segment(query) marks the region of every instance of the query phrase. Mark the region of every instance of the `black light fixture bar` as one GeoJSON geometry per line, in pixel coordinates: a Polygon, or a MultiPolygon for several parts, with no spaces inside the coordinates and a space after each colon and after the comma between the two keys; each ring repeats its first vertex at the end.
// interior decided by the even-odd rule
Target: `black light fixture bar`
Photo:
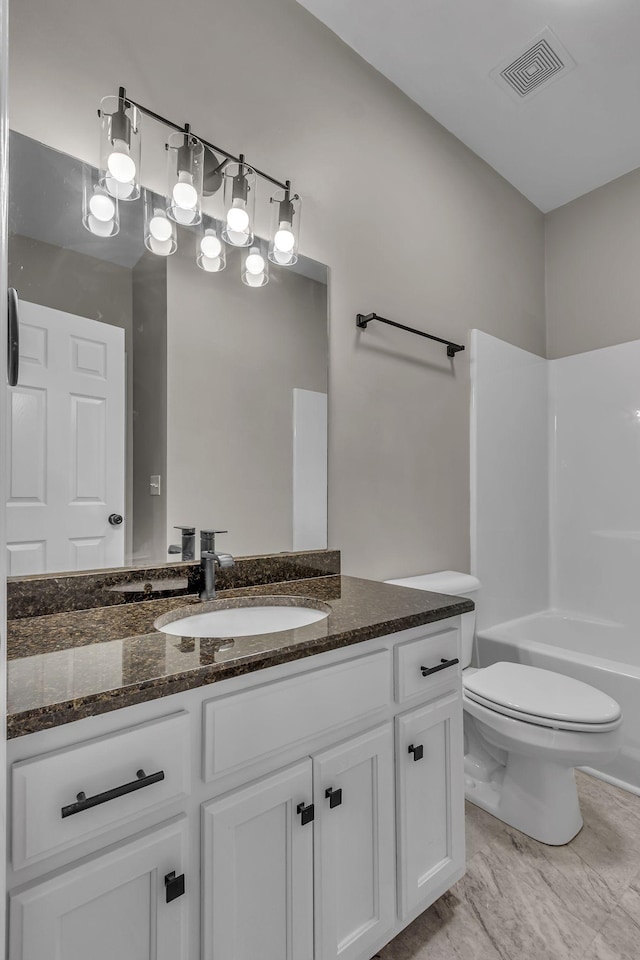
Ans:
{"type": "Polygon", "coordinates": [[[374,313],[371,313],[367,315],[357,314],[356,319],[357,327],[363,329],[367,329],[368,323],[375,320],[380,322],[434,341],[446,345],[447,349],[447,357],[454,358],[457,352],[464,351],[465,347],[442,338],[424,332],[385,318],[374,313]]]}
{"type": "MultiPolygon", "coordinates": [[[[178,132],[191,133],[205,146],[215,153],[221,154],[228,161],[240,163],[246,161],[222,148],[195,134],[190,129],[189,124],[180,125],[159,114],[134,100],[127,94],[125,87],[120,87],[118,96],[121,100],[125,100],[134,106],[144,114],[178,132]]],[[[290,181],[283,182],[258,169],[250,164],[247,164],[263,179],[284,190],[290,190],[290,181]]]]}

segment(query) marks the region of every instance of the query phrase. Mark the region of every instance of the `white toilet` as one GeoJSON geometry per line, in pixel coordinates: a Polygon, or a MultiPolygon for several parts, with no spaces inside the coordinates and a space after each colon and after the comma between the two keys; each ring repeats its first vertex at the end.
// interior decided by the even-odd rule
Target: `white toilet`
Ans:
{"type": "MultiPolygon", "coordinates": [[[[575,766],[597,766],[614,756],[620,746],[622,715],[618,703],[596,688],[558,673],[512,662],[502,662],[478,669],[471,666],[476,616],[474,612],[462,615],[462,659],[463,675],[466,795],[469,800],[536,840],[553,845],[567,844],[581,829],[582,821],[573,771],[575,766]]],[[[475,599],[481,585],[475,577],[450,571],[387,581],[392,584],[475,599]]]]}

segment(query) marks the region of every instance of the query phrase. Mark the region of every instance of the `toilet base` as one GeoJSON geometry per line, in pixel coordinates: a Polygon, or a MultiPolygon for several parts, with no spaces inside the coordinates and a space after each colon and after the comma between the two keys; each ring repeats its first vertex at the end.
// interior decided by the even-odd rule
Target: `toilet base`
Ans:
{"type": "Polygon", "coordinates": [[[573,769],[544,760],[511,754],[505,766],[494,772],[491,781],[483,781],[467,774],[465,778],[465,794],[467,799],[499,819],[536,840],[549,845],[563,845],[569,843],[578,833],[583,826],[573,769]]]}

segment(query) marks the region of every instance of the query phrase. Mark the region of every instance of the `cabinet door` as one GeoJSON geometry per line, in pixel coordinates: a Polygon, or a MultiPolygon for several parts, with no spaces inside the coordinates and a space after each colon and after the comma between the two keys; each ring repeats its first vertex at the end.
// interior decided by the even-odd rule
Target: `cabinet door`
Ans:
{"type": "Polygon", "coordinates": [[[168,889],[165,885],[165,877],[174,871],[178,877],[183,874],[186,862],[186,818],[182,817],[67,870],[12,895],[10,902],[10,960],[88,960],[174,960],[187,956],[185,903],[187,897],[182,896],[167,903],[168,889]]]}
{"type": "Polygon", "coordinates": [[[203,805],[203,889],[204,959],[212,960],[311,960],[313,953],[313,833],[312,808],[304,817],[297,811],[300,804],[309,807],[312,801],[311,761],[308,759],[203,805]]]}
{"type": "Polygon", "coordinates": [[[393,725],[389,723],[313,757],[315,813],[316,960],[350,959],[369,955],[395,921],[395,851],[393,773],[393,725]]]}
{"type": "Polygon", "coordinates": [[[461,696],[457,693],[436,700],[428,705],[398,717],[396,723],[397,793],[399,893],[399,910],[403,918],[430,904],[460,877],[464,870],[464,795],[462,709],[461,696]]]}

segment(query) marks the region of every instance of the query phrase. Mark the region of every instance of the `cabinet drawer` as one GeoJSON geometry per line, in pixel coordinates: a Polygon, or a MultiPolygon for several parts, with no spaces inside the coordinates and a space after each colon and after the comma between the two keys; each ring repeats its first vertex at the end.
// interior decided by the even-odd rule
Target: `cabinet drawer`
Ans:
{"type": "Polygon", "coordinates": [[[437,633],[398,645],[395,650],[395,696],[398,703],[428,692],[431,688],[445,681],[456,682],[460,675],[460,663],[450,663],[460,657],[458,629],[449,628],[437,633]]]}
{"type": "Polygon", "coordinates": [[[208,702],[204,706],[204,777],[206,781],[287,749],[321,734],[373,715],[391,702],[391,659],[389,650],[381,650],[348,661],[259,686],[208,702]]]}
{"type": "Polygon", "coordinates": [[[13,764],[11,775],[12,803],[12,860],[14,868],[18,869],[47,857],[67,847],[90,838],[186,795],[190,792],[190,762],[189,713],[181,712],[13,764]]]}

